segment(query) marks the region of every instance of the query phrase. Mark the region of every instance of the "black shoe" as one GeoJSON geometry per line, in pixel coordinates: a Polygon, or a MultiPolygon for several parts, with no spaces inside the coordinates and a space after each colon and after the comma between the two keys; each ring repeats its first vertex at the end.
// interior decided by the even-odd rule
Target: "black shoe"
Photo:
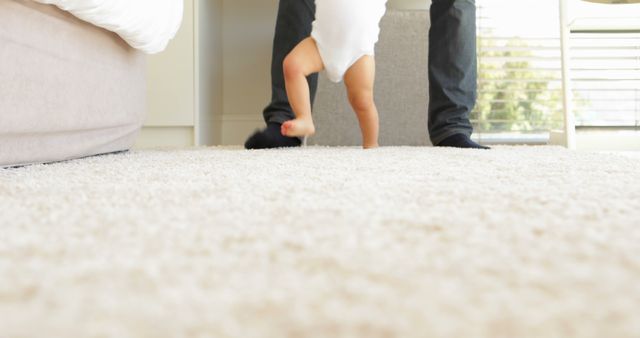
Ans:
{"type": "Polygon", "coordinates": [[[490,149],[489,147],[483,146],[477,143],[470,139],[470,137],[464,134],[456,134],[449,137],[442,141],[435,146],[442,147],[450,147],[472,149],[490,149]]]}
{"type": "Polygon", "coordinates": [[[259,130],[249,137],[245,143],[245,149],[266,149],[277,148],[300,147],[302,142],[298,137],[288,137],[281,134],[281,124],[272,122],[270,122],[264,130],[259,130]]]}

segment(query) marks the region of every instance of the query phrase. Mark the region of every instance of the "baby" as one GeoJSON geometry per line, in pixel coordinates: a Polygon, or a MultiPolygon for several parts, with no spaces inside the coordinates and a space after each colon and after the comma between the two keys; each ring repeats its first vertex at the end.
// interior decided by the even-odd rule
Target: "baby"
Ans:
{"type": "Polygon", "coordinates": [[[316,19],[313,24],[311,36],[298,44],[285,59],[283,64],[287,95],[296,118],[283,124],[281,131],[284,136],[305,138],[315,133],[315,128],[311,114],[310,94],[306,76],[325,70],[329,80],[338,83],[344,79],[350,103],[358,118],[363,137],[363,149],[378,148],[379,119],[373,96],[375,73],[374,48],[379,36],[379,23],[386,10],[386,0],[316,0],[316,19]]]}

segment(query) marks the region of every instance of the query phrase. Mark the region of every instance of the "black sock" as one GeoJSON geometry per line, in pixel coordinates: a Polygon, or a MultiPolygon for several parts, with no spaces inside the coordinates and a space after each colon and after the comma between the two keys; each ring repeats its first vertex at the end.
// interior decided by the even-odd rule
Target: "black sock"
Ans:
{"type": "Polygon", "coordinates": [[[464,134],[456,134],[449,137],[437,144],[438,147],[452,147],[459,148],[482,149],[490,149],[489,147],[483,146],[478,144],[469,138],[471,137],[464,134]]]}
{"type": "Polygon", "coordinates": [[[281,124],[273,122],[269,122],[266,129],[257,131],[246,140],[245,147],[247,149],[266,149],[275,148],[298,147],[301,145],[301,139],[294,137],[286,137],[281,134],[281,124]]]}

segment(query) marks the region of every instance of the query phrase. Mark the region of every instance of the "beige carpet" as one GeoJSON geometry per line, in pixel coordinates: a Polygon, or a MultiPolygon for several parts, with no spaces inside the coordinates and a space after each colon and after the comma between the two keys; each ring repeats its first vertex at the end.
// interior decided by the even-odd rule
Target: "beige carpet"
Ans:
{"type": "Polygon", "coordinates": [[[199,149],[179,151],[144,151],[20,169],[0,170],[0,338],[185,337],[541,337],[640,337],[640,158],[610,154],[572,152],[550,147],[500,147],[492,151],[421,148],[386,148],[365,152],[357,148],[313,148],[253,152],[231,149],[199,149]]]}

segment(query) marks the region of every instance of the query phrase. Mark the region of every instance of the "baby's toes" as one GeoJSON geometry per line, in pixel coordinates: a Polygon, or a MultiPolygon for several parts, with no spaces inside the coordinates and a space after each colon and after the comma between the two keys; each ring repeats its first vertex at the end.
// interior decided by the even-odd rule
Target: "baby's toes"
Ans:
{"type": "Polygon", "coordinates": [[[287,134],[291,126],[291,122],[286,122],[282,124],[281,129],[281,134],[285,136],[287,136],[287,134]]]}

